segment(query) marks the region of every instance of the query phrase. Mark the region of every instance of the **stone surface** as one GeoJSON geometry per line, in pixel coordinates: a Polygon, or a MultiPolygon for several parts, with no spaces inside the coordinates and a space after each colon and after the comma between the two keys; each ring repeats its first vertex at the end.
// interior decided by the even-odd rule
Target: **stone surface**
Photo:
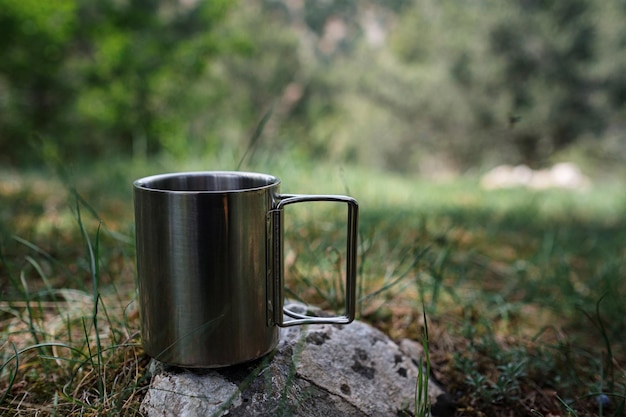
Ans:
{"type": "MultiPolygon", "coordinates": [[[[142,412],[149,417],[184,416],[396,416],[404,410],[408,416],[413,414],[419,358],[423,348],[417,343],[406,339],[399,346],[378,330],[362,322],[356,321],[348,325],[314,325],[282,329],[280,342],[273,354],[250,363],[216,370],[191,370],[168,367],[153,361],[153,379],[142,406],[142,412]]],[[[435,383],[429,379],[429,396],[432,406],[432,416],[445,417],[454,415],[454,407],[449,396],[435,383]]]]}

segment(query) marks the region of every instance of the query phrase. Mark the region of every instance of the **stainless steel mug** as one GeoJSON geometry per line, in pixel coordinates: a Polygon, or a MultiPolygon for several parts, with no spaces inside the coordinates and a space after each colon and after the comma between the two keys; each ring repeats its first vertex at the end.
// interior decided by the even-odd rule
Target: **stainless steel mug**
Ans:
{"type": "Polygon", "coordinates": [[[353,198],[344,196],[279,194],[280,180],[272,175],[240,172],[187,172],[151,176],[134,181],[134,191],[138,280],[142,341],[146,353],[162,362],[183,367],[222,367],[256,359],[272,351],[278,343],[280,326],[321,323],[348,324],[354,319],[355,307],[357,228],[358,204],[353,198]],[[346,288],[345,315],[319,318],[297,313],[284,308],[283,249],[283,208],[291,203],[325,201],[346,203],[348,210],[347,221],[346,288]],[[284,321],[283,312],[290,318],[284,321]]]}

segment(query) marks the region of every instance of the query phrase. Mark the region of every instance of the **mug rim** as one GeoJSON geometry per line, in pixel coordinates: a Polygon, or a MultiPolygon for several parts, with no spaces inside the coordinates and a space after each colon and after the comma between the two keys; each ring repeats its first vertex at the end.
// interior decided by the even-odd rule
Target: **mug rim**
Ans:
{"type": "Polygon", "coordinates": [[[145,191],[171,193],[186,194],[212,194],[237,193],[268,189],[279,185],[281,181],[278,177],[268,174],[254,172],[238,171],[183,171],[152,175],[135,180],[133,183],[134,188],[145,191]],[[177,177],[224,177],[239,178],[257,180],[266,183],[257,186],[234,188],[229,188],[217,190],[196,190],[183,190],[151,185],[158,182],[175,178],[177,177]]]}

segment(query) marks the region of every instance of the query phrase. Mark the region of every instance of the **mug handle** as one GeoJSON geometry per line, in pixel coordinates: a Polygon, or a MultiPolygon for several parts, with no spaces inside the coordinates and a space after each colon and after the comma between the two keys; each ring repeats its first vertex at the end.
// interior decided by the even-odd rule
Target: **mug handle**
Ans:
{"type": "Polygon", "coordinates": [[[358,218],[358,204],[356,200],[348,196],[334,195],[307,195],[281,194],[273,212],[274,270],[274,323],[281,327],[308,324],[347,324],[353,321],[355,317],[356,289],[357,232],[358,218]],[[315,201],[336,202],[342,202],[348,205],[346,255],[346,285],[345,314],[341,316],[325,317],[316,317],[303,314],[290,310],[284,306],[284,267],[283,244],[283,208],[290,204],[315,201]],[[293,319],[284,322],[283,313],[293,319]]]}

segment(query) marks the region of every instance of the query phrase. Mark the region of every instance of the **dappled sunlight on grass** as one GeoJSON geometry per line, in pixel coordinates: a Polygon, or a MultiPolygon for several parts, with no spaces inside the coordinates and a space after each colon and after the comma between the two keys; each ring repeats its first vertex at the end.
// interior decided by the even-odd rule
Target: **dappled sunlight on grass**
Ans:
{"type": "MultiPolygon", "coordinates": [[[[245,169],[275,174],[283,179],[283,193],[347,193],[359,199],[360,209],[357,309],[360,318],[380,328],[397,340],[409,338],[419,341],[424,329],[422,306],[426,308],[434,373],[461,405],[460,415],[484,415],[517,407],[541,409],[545,413],[563,408],[560,398],[587,415],[599,412],[593,393],[610,390],[623,396],[625,355],[626,235],[626,193],[616,185],[597,186],[586,192],[507,190],[484,192],[472,178],[440,183],[359,169],[290,164],[268,167],[271,159],[245,169]]],[[[72,185],[48,175],[0,176],[1,218],[1,304],[3,381],[0,390],[10,407],[28,402],[45,404],[30,409],[67,411],[88,408],[92,414],[105,410],[137,410],[143,387],[146,361],[139,344],[139,322],[135,304],[135,276],[131,181],[142,174],[177,171],[164,164],[154,171],[135,166],[132,173],[112,173],[89,182],[86,175],[72,185]],[[121,378],[131,384],[129,390],[115,388],[121,378]],[[93,258],[94,243],[98,241],[97,262],[93,258]],[[93,283],[97,263],[97,288],[93,283]]],[[[289,296],[341,313],[344,304],[345,208],[342,204],[316,203],[286,209],[285,272],[289,296]]]]}
{"type": "MultiPolygon", "coordinates": [[[[435,183],[359,171],[347,188],[361,203],[360,298],[359,310],[362,318],[376,325],[396,339],[407,337],[418,339],[423,329],[420,317],[422,299],[432,323],[430,328],[433,357],[450,371],[439,378],[460,394],[460,402],[469,405],[466,415],[474,415],[469,410],[501,410],[533,403],[537,409],[556,410],[563,406],[558,398],[576,399],[574,408],[591,412],[599,410],[593,394],[608,389],[599,369],[612,370],[612,391],[622,396],[626,381],[618,370],[626,361],[625,316],[626,260],[626,192],[617,184],[600,185],[585,192],[555,190],[533,191],[522,189],[485,191],[469,178],[457,182],[435,183]],[[521,364],[516,374],[505,366],[508,362],[521,364]]],[[[319,293],[328,280],[337,279],[337,273],[318,272],[319,256],[304,248],[300,236],[292,236],[293,252],[300,253],[301,265],[292,271],[292,285],[318,289],[311,301],[329,308],[338,302],[332,290],[325,299],[319,293]],[[309,273],[306,281],[300,279],[303,270],[309,273]]],[[[315,229],[315,218],[311,215],[300,227],[305,230],[315,229]]],[[[337,238],[326,235],[327,244],[337,246],[337,238]]],[[[341,230],[341,220],[337,217],[335,230],[341,230]]]]}
{"type": "Polygon", "coordinates": [[[101,217],[76,189],[72,189],[56,178],[33,174],[18,176],[14,174],[8,180],[5,175],[0,178],[0,197],[4,203],[0,212],[0,293],[0,340],[1,384],[2,411],[13,415],[54,414],[100,415],[107,412],[131,412],[139,409],[135,394],[146,382],[142,368],[147,364],[139,345],[137,308],[134,302],[135,293],[132,239],[124,234],[129,222],[128,217],[108,228],[101,217]]]}

